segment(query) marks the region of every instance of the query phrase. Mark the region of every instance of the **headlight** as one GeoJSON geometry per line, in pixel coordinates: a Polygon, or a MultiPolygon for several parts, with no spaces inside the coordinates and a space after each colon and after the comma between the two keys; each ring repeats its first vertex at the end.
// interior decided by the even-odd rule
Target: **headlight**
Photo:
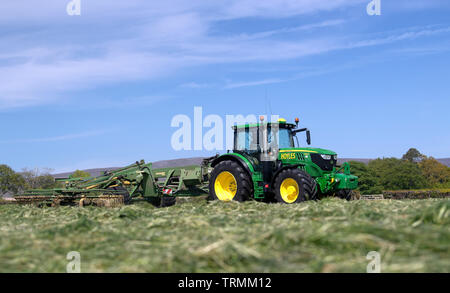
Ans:
{"type": "Polygon", "coordinates": [[[331,155],[327,155],[321,154],[321,157],[325,160],[330,160],[331,159],[331,155]]]}

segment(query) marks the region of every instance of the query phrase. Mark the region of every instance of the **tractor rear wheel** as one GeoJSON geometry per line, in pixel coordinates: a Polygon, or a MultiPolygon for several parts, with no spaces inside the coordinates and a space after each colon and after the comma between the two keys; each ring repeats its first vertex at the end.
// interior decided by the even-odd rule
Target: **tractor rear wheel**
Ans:
{"type": "Polygon", "coordinates": [[[253,186],[251,178],[249,174],[236,162],[227,160],[229,161],[223,161],[216,165],[211,173],[209,185],[209,198],[212,200],[218,200],[227,202],[230,201],[239,201],[239,202],[247,200],[252,196],[253,190],[252,186],[253,186]]]}
{"type": "Polygon", "coordinates": [[[307,173],[301,170],[297,169],[287,169],[280,172],[275,181],[275,198],[278,202],[286,204],[290,204],[302,202],[307,200],[311,200],[316,198],[317,190],[317,186],[315,180],[307,173]]]}

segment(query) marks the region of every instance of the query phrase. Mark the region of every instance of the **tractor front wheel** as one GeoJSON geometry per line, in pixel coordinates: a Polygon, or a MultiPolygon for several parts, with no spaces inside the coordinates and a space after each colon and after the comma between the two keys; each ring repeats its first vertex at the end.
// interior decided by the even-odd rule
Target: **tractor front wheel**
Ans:
{"type": "Polygon", "coordinates": [[[223,161],[216,165],[211,173],[209,185],[209,196],[211,200],[218,200],[227,202],[232,201],[244,201],[250,198],[253,190],[250,176],[237,162],[231,161],[223,161]]]}
{"type": "Polygon", "coordinates": [[[287,204],[299,203],[308,200],[315,199],[317,192],[317,186],[315,180],[307,173],[301,170],[297,169],[287,169],[282,171],[277,177],[275,181],[275,198],[278,202],[282,203],[287,204]]]}

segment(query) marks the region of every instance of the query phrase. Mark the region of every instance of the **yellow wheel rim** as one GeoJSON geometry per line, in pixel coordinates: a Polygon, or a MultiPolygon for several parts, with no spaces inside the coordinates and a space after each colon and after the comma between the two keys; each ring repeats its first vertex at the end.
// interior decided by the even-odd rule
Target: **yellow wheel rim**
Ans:
{"type": "Polygon", "coordinates": [[[219,174],[216,178],[214,185],[215,191],[215,193],[218,199],[222,201],[229,201],[233,200],[233,199],[236,194],[237,190],[237,183],[235,178],[230,172],[226,171],[224,171],[219,174]]]}
{"type": "Polygon", "coordinates": [[[284,180],[283,181],[280,186],[280,194],[283,200],[287,203],[292,203],[296,201],[299,195],[299,186],[295,179],[289,178],[288,178],[284,180]]]}

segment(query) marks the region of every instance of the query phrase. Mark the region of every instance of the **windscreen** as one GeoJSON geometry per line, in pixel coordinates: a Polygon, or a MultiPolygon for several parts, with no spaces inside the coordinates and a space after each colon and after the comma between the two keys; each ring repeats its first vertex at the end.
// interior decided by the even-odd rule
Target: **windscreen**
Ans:
{"type": "Polygon", "coordinates": [[[283,128],[279,128],[278,131],[274,131],[273,132],[271,128],[269,128],[268,133],[268,142],[270,146],[272,143],[272,140],[276,145],[277,136],[277,132],[279,139],[278,144],[278,148],[292,148],[294,147],[294,143],[292,133],[289,129],[283,128]]]}

